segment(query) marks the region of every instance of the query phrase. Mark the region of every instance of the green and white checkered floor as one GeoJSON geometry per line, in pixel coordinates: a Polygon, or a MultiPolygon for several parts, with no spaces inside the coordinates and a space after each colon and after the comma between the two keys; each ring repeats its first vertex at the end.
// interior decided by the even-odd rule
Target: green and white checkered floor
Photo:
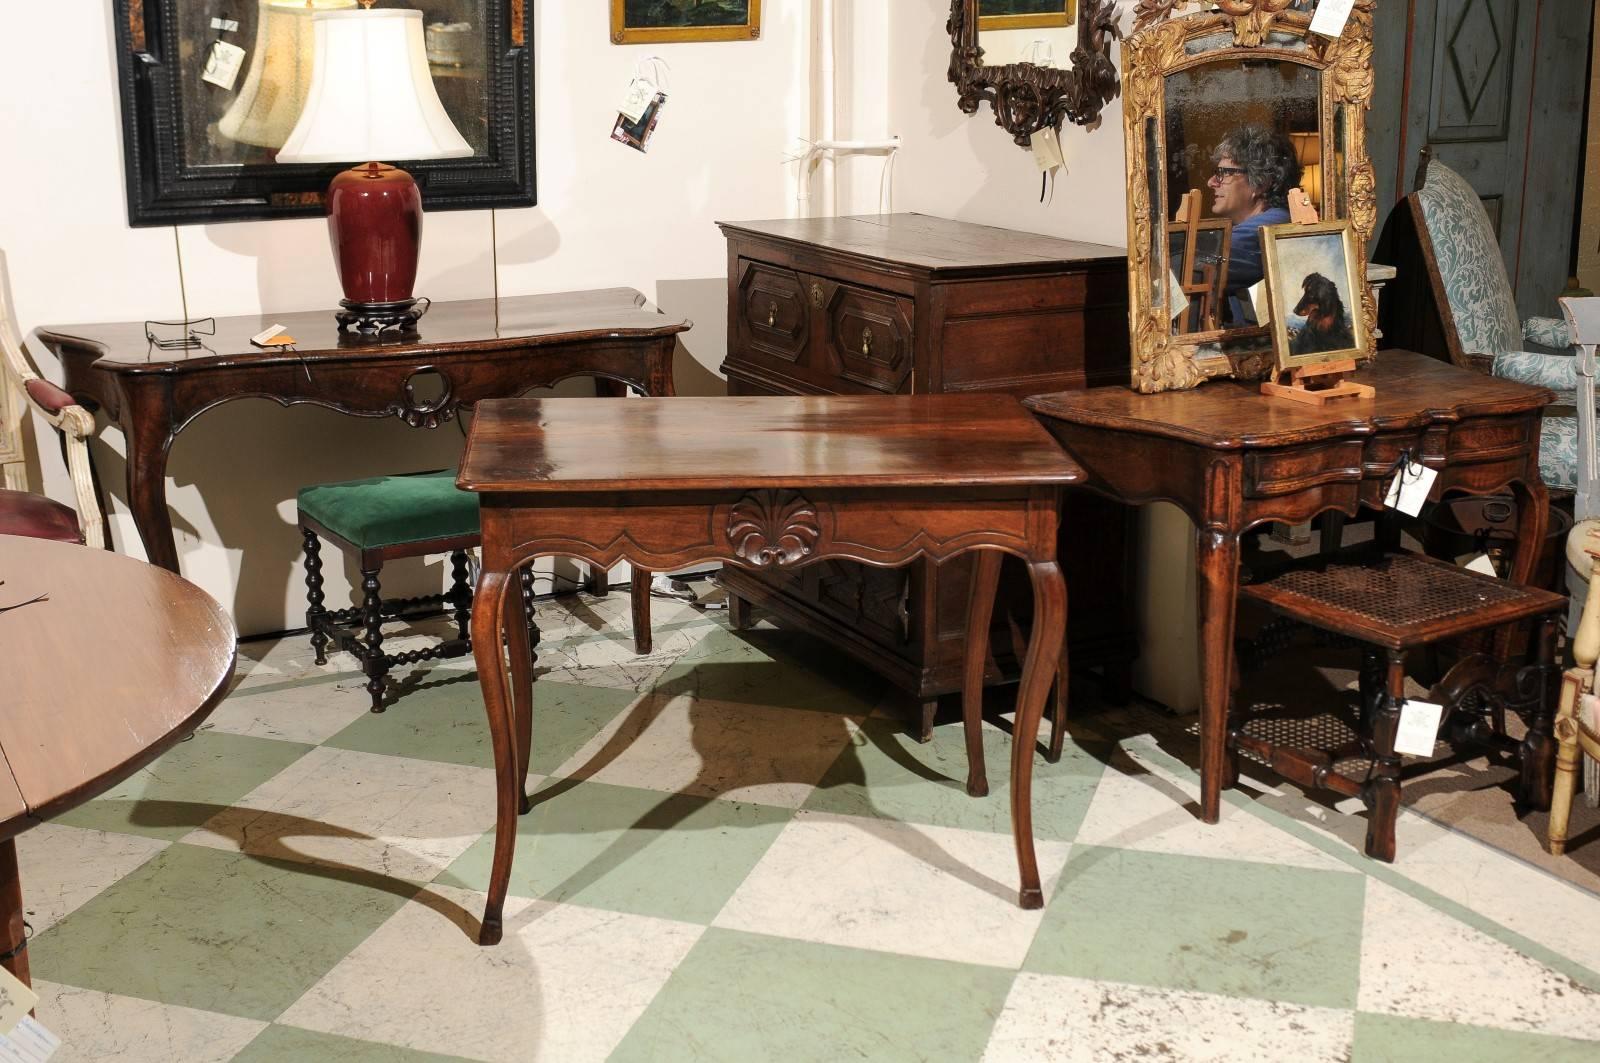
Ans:
{"type": "Polygon", "coordinates": [[[1007,810],[1006,733],[989,727],[990,798],[968,799],[959,724],[923,747],[904,735],[893,695],[875,677],[799,635],[767,628],[735,635],[719,614],[656,601],[656,653],[633,657],[624,594],[541,605],[541,678],[535,689],[535,811],[524,817],[503,944],[485,950],[474,943],[491,853],[493,782],[483,710],[469,659],[436,668],[383,715],[373,715],[349,656],[315,667],[303,638],[244,646],[237,688],[196,736],[111,793],[19,839],[41,1021],[65,1041],[58,1059],[107,1060],[868,1060],[1597,1060],[1600,1047],[1600,898],[1406,811],[1401,816],[1399,861],[1390,868],[1359,855],[1363,819],[1331,813],[1290,791],[1246,779],[1215,828],[1195,821],[1196,778],[1174,725],[1143,709],[1083,714],[1060,765],[1038,764],[1035,813],[1048,908],[1019,911],[1007,810]]]}

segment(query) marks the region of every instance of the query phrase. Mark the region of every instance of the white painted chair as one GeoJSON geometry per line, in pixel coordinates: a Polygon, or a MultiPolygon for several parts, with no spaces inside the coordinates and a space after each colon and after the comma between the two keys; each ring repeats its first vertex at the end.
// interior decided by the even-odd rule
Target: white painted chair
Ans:
{"type": "Polygon", "coordinates": [[[97,499],[87,442],[96,429],[93,416],[61,389],[40,377],[27,358],[11,303],[9,279],[4,252],[0,250],[0,469],[4,469],[0,488],[22,493],[28,491],[21,441],[30,407],[60,433],[76,500],[77,520],[84,544],[101,549],[105,544],[105,523],[97,499]]]}
{"type": "Polygon", "coordinates": [[[1548,833],[1549,850],[1556,855],[1564,851],[1571,804],[1576,786],[1581,751],[1585,756],[1586,793],[1590,806],[1600,805],[1600,723],[1588,716],[1584,695],[1594,692],[1595,666],[1600,654],[1600,578],[1594,578],[1595,561],[1600,555],[1600,441],[1596,435],[1596,348],[1600,341],[1600,298],[1565,298],[1560,303],[1575,344],[1575,364],[1577,376],[1577,478],[1574,508],[1576,522],[1566,542],[1567,582],[1573,605],[1569,608],[1569,640],[1574,663],[1563,676],[1555,728],[1559,744],[1555,789],[1548,833]]]}

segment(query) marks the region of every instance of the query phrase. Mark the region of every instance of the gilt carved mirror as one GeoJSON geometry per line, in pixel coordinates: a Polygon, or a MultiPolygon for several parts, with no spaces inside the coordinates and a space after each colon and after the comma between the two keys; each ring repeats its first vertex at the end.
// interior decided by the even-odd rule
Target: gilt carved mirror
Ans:
{"type": "MultiPolygon", "coordinates": [[[[314,62],[311,22],[316,12],[356,7],[358,0],[113,0],[130,224],[141,226],[315,215],[323,212],[323,194],[339,165],[277,165],[274,158],[300,113],[314,62]]],[[[451,121],[474,149],[471,157],[423,162],[401,160],[416,179],[428,210],[533,205],[534,199],[531,26],[533,5],[525,0],[376,0],[377,6],[421,9],[429,73],[451,121]]]]}
{"type": "Polygon", "coordinates": [[[1110,57],[1111,42],[1119,38],[1118,0],[953,0],[947,27],[953,47],[948,79],[957,86],[959,106],[964,113],[974,114],[985,100],[992,105],[996,122],[1024,147],[1039,130],[1058,128],[1064,120],[1090,127],[1097,122],[1106,103],[1119,95],[1118,72],[1110,57]]]}
{"type": "MultiPolygon", "coordinates": [[[[1372,92],[1371,35],[1374,0],[1358,0],[1341,36],[1330,38],[1310,33],[1309,0],[1139,0],[1123,50],[1124,122],[1128,168],[1129,248],[1134,390],[1146,392],[1192,388],[1212,377],[1261,378],[1273,368],[1272,332],[1257,308],[1263,272],[1261,227],[1289,222],[1289,190],[1302,188],[1322,220],[1351,220],[1363,248],[1375,226],[1374,178],[1365,143],[1365,118],[1372,92]],[[1190,6],[1216,9],[1182,14],[1190,6]]],[[[1377,312],[1361,266],[1361,312],[1371,335],[1377,312]]]]}

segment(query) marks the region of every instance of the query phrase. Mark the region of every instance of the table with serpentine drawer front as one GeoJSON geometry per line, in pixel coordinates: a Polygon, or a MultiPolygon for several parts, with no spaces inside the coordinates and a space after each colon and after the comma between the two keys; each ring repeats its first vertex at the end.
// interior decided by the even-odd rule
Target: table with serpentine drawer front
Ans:
{"type": "Polygon", "coordinates": [[[128,503],[150,561],[177,573],[178,559],[166,497],[166,460],[175,437],[204,412],[236,398],[269,398],[284,406],[307,403],[362,417],[397,417],[413,427],[434,428],[482,399],[514,396],[576,376],[592,376],[608,395],[627,387],[649,395],[673,395],[672,364],[677,335],[692,327],[688,321],[660,314],[637,290],[618,289],[432,304],[413,333],[339,333],[331,311],[216,319],[214,333],[198,334],[189,349],[160,349],[147,338],[144,322],[45,327],[29,337],[62,362],[65,390],[91,409],[103,409],[126,436],[128,503]],[[254,347],[249,340],[276,323],[298,342],[292,349],[254,347]]]}
{"type": "MultiPolygon", "coordinates": [[[[1519,518],[1513,583],[1528,584],[1544,535],[1549,497],[1537,471],[1541,409],[1555,398],[1553,392],[1471,372],[1411,351],[1385,350],[1352,378],[1376,388],[1374,398],[1339,400],[1320,407],[1263,396],[1255,383],[1211,382],[1195,390],[1144,395],[1117,387],[1034,396],[1024,401],[1083,467],[1089,489],[1130,504],[1170,501],[1186,512],[1196,526],[1201,658],[1201,817],[1210,824],[1219,818],[1221,788],[1232,783],[1236,769],[1226,733],[1242,533],[1265,522],[1301,523],[1327,510],[1353,515],[1363,506],[1379,509],[1399,464],[1408,457],[1438,471],[1429,499],[1451,493],[1484,494],[1509,491],[1517,498],[1519,518]]],[[[1553,770],[1554,746],[1533,751],[1547,791],[1553,770]]]]}
{"type": "Polygon", "coordinates": [[[177,576],[134,559],[78,545],[0,535],[0,674],[6,686],[0,701],[0,754],[9,769],[0,782],[0,962],[25,982],[28,978],[24,918],[14,836],[97,796],[130,775],[195,729],[221,699],[235,668],[235,626],[214,600],[177,576]]]}
{"type": "MultiPolygon", "coordinates": [[[[480,494],[483,564],[473,608],[474,647],[492,738],[497,781],[497,817],[494,856],[480,943],[499,942],[520,812],[531,807],[524,792],[532,738],[532,685],[516,571],[542,556],[566,555],[608,567],[623,560],[658,572],[710,561],[745,570],[785,571],[834,558],[887,568],[925,558],[936,563],[976,549],[986,558],[1009,552],[1028,564],[1036,612],[1018,696],[1009,796],[1024,908],[1043,906],[1031,826],[1031,769],[1040,716],[1054,676],[1066,622],[1066,588],[1055,556],[1061,489],[1081,478],[1081,471],[1013,397],[998,395],[926,395],[644,399],[620,404],[568,399],[492,401],[478,406],[457,483],[480,494]]],[[[971,640],[966,658],[969,685],[981,690],[986,640],[971,640]]],[[[970,764],[981,771],[981,745],[975,720],[966,733],[970,764]]],[[[969,791],[983,792],[981,774],[969,774],[969,791]]],[[[973,608],[987,610],[990,601],[973,596],[973,608]]]]}

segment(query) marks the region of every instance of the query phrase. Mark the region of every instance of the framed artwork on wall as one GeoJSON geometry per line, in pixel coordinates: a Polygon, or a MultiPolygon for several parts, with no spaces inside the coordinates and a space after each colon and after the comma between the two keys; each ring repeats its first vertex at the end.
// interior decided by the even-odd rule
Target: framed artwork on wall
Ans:
{"type": "MultiPolygon", "coordinates": [[[[129,221],[134,227],[322,215],[325,191],[339,164],[280,164],[275,161],[306,100],[314,67],[314,23],[320,14],[345,15],[359,6],[351,0],[113,0],[129,221]]],[[[427,210],[530,206],[535,203],[535,156],[533,114],[532,4],[524,0],[378,0],[375,9],[412,8],[422,11],[428,73],[452,122],[473,148],[472,156],[428,161],[380,160],[404,164],[418,184],[427,210]]]]}
{"type": "Polygon", "coordinates": [[[636,44],[711,41],[754,40],[760,37],[761,0],[611,0],[611,39],[614,44],[636,44]]]}
{"type": "Polygon", "coordinates": [[[1071,26],[1076,16],[1076,0],[979,0],[979,31],[1045,28],[1071,26]]]}

